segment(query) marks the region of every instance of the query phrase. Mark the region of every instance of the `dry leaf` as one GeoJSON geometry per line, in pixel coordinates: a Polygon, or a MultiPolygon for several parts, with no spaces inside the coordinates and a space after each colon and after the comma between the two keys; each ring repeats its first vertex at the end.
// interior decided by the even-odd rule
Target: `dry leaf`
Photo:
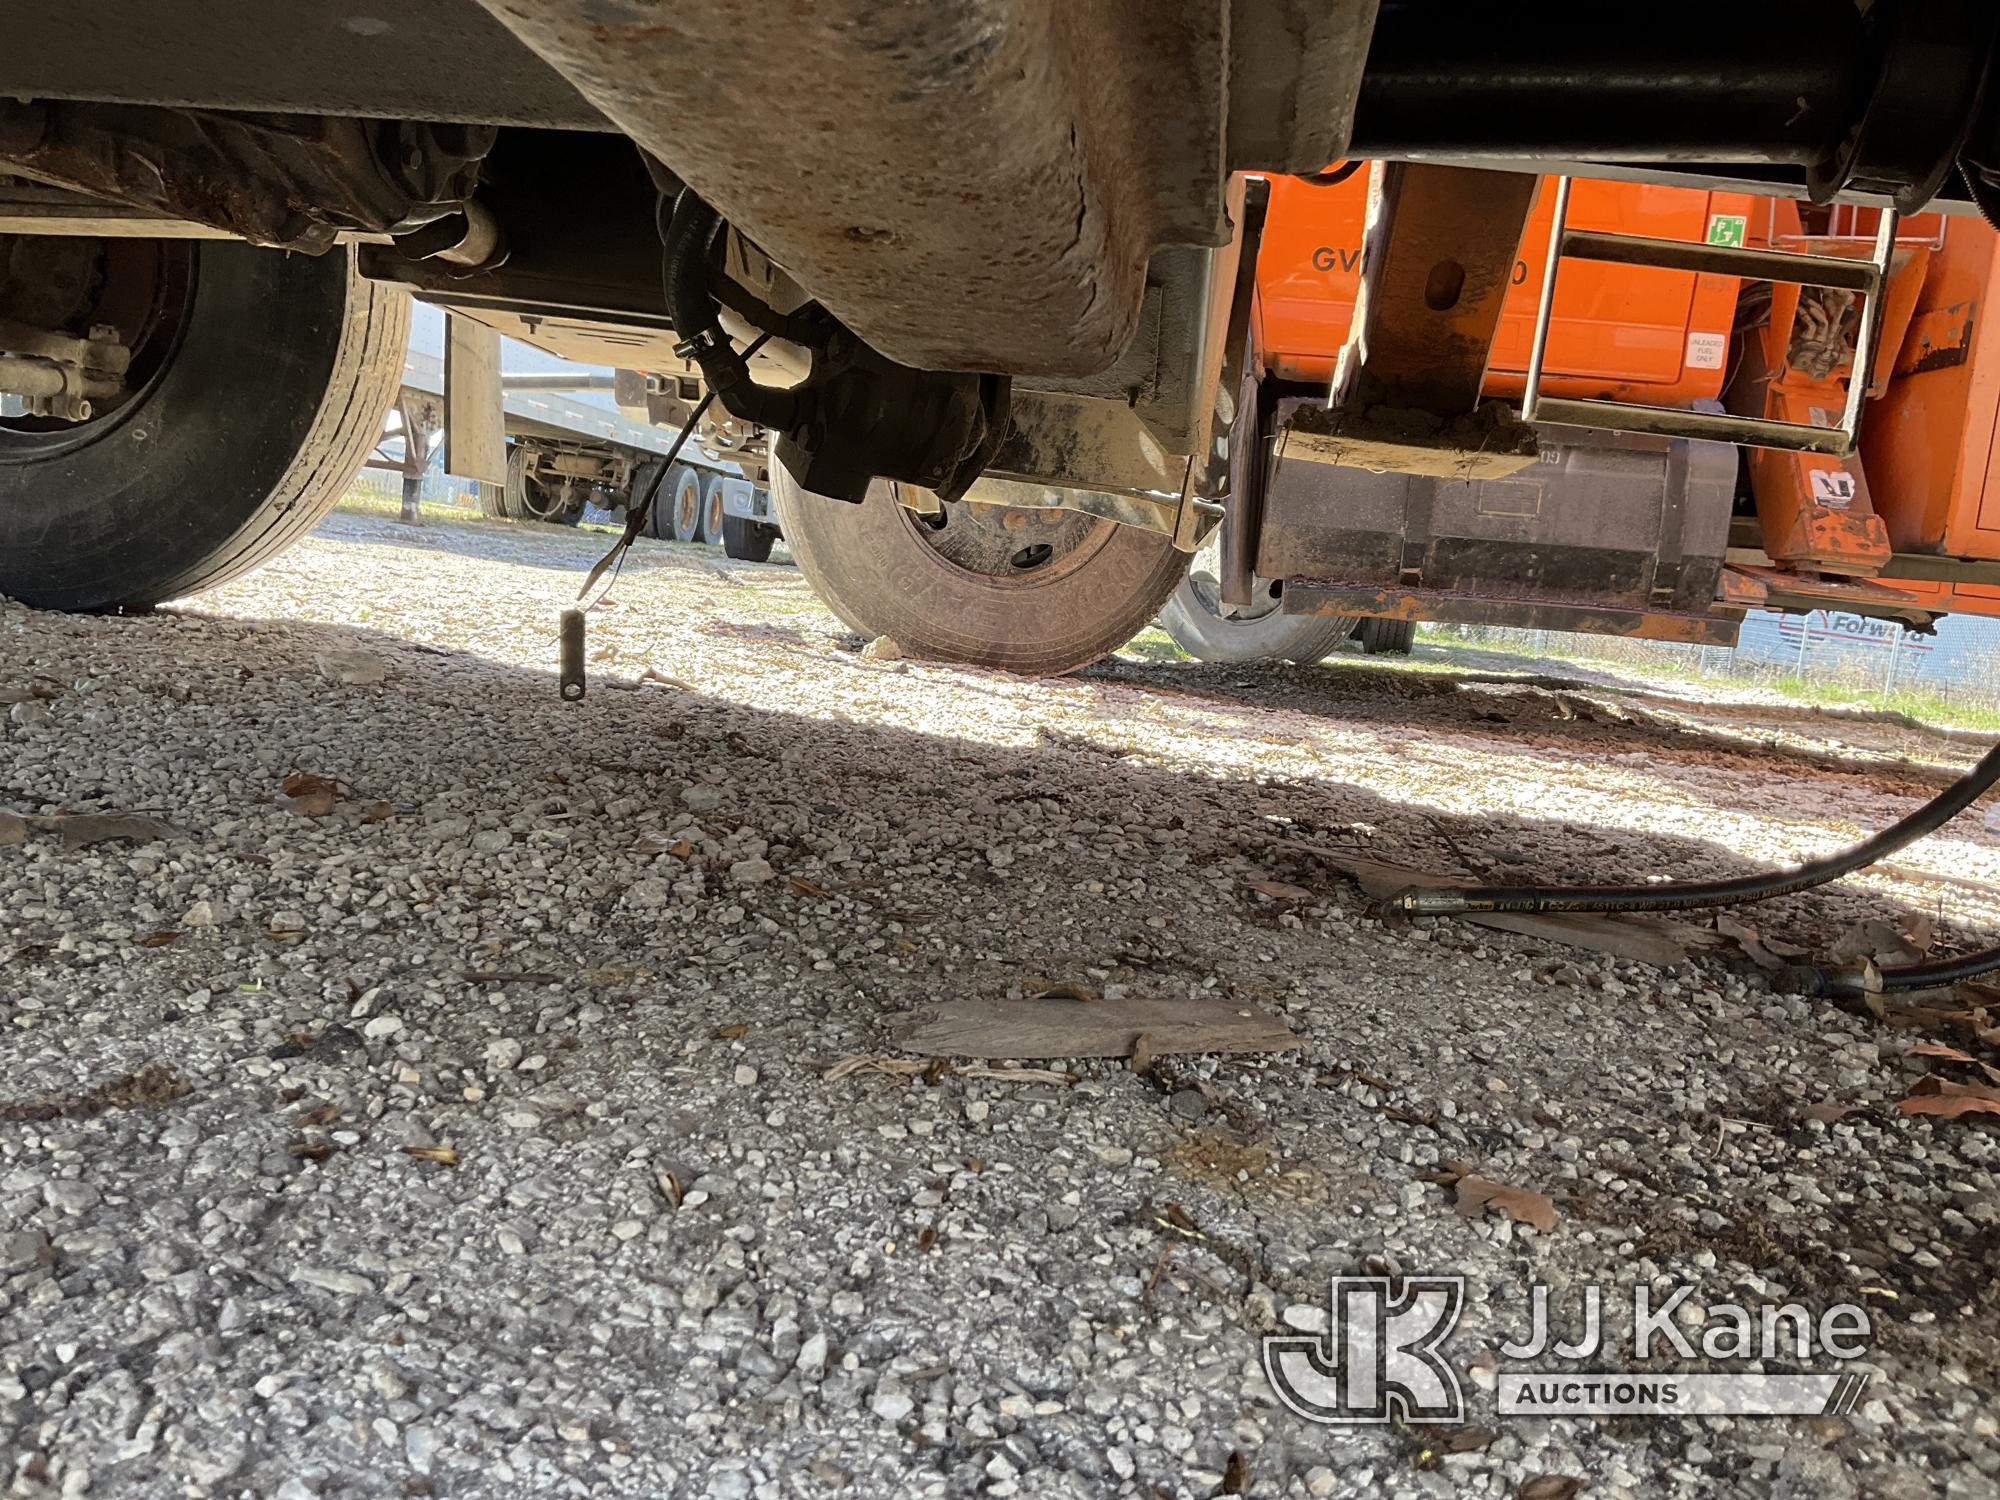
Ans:
{"type": "Polygon", "coordinates": [[[339,1106],[331,1102],[323,1102],[297,1115],[297,1123],[304,1126],[324,1126],[333,1123],[339,1116],[339,1106]]]}
{"type": "Polygon", "coordinates": [[[1553,1201],[1543,1194],[1498,1183],[1472,1173],[1467,1173],[1457,1178],[1455,1208],[1462,1215],[1476,1219],[1489,1209],[1497,1209],[1516,1221],[1546,1232],[1555,1229],[1557,1217],[1553,1201]]]}
{"type": "Polygon", "coordinates": [[[281,791],[287,796],[295,798],[322,795],[338,795],[341,783],[335,778],[329,778],[301,770],[294,770],[286,775],[281,782],[281,791]]]}
{"type": "Polygon", "coordinates": [[[177,941],[184,935],[178,930],[161,930],[147,935],[137,940],[137,946],[148,949],[161,948],[177,941]]]}
{"type": "Polygon", "coordinates": [[[934,1228],[926,1227],[918,1236],[916,1248],[921,1252],[929,1252],[935,1249],[938,1237],[934,1228]]]}
{"type": "Polygon", "coordinates": [[[1154,1057],[1152,1041],[1150,1033],[1141,1032],[1134,1038],[1132,1050],[1128,1059],[1128,1068],[1132,1073],[1142,1075],[1150,1071],[1153,1065],[1154,1057]]]}
{"type": "Polygon", "coordinates": [[[911,1076],[923,1072],[939,1059],[917,1059],[854,1054],[837,1061],[826,1068],[822,1074],[824,1081],[837,1081],[864,1071],[880,1072],[896,1076],[911,1076]]]}
{"type": "Polygon", "coordinates": [[[1554,1474],[1542,1474],[1524,1481],[1517,1492],[1517,1500],[1570,1500],[1582,1490],[1586,1480],[1579,1477],[1554,1474]]]}
{"type": "Polygon", "coordinates": [[[603,987],[653,978],[652,971],[637,966],[608,965],[582,970],[575,976],[578,981],[586,986],[603,987]]]}
{"type": "Polygon", "coordinates": [[[1314,900],[1315,892],[1294,884],[1270,879],[1246,879],[1242,884],[1275,900],[1296,902],[1314,900]]]}
{"type": "Polygon", "coordinates": [[[1249,1459],[1241,1449],[1231,1451],[1225,1466],[1224,1476],[1218,1493],[1222,1495],[1241,1496],[1249,1494],[1251,1471],[1249,1459]]]}
{"type": "Polygon", "coordinates": [[[1977,1062],[1973,1057],[1957,1048],[1945,1044],[1930,1042],[1919,1042],[1907,1049],[1905,1056],[1921,1056],[1971,1064],[1977,1062]]]}
{"type": "Polygon", "coordinates": [[[676,1174],[671,1171],[665,1171],[656,1175],[656,1181],[664,1198],[671,1207],[677,1210],[682,1206],[684,1196],[682,1187],[676,1174]]]}
{"type": "Polygon", "coordinates": [[[1078,1075],[1069,1072],[1035,1067],[994,1067],[982,1065],[958,1067],[956,1071],[961,1077],[1011,1082],[1044,1083],[1063,1085],[1073,1084],[1078,1081],[1078,1075]]]}
{"type": "Polygon", "coordinates": [[[448,1145],[407,1145],[402,1148],[403,1153],[417,1159],[435,1163],[448,1167],[456,1167],[459,1163],[459,1154],[455,1148],[448,1145]]]}
{"type": "Polygon", "coordinates": [[[364,824],[379,824],[393,817],[395,810],[393,804],[384,800],[375,800],[361,804],[357,810],[359,821],[364,824]]]}
{"type": "Polygon", "coordinates": [[[1905,1116],[1926,1115],[1954,1118],[1970,1113],[2000,1113],[2000,1088],[1954,1083],[1932,1075],[1919,1081],[1909,1097],[1900,1102],[1898,1108],[1905,1116]]]}
{"type": "Polygon", "coordinates": [[[1807,1107],[1802,1112],[1805,1118],[1826,1123],[1835,1123],[1849,1115],[1864,1110],[1865,1106],[1854,1104],[1837,1104],[1828,1102],[1815,1104],[1807,1107]]]}
{"type": "Polygon", "coordinates": [[[788,877],[787,883],[794,893],[812,899],[833,899],[834,892],[801,876],[794,875],[788,877]]]}
{"type": "Polygon", "coordinates": [[[1031,979],[1027,993],[1030,998],[1041,999],[1066,999],[1084,1003],[1096,1003],[1100,998],[1097,992],[1087,983],[1077,980],[1049,981],[1031,979]]]}
{"type": "Polygon", "coordinates": [[[1478,1426],[1466,1426],[1451,1429],[1441,1435],[1438,1446],[1447,1453],[1461,1453],[1477,1451],[1488,1446],[1498,1438],[1496,1430],[1478,1426]]]}
{"type": "Polygon", "coordinates": [[[716,1027],[711,1034],[712,1039],[723,1040],[731,1040],[738,1039],[746,1035],[749,1029],[748,1025],[743,1023],[734,1023],[716,1027]]]}
{"type": "Polygon", "coordinates": [[[294,1143],[288,1148],[288,1154],[295,1159],[318,1162],[328,1159],[334,1150],[332,1144],[325,1140],[302,1140],[294,1143]]]}

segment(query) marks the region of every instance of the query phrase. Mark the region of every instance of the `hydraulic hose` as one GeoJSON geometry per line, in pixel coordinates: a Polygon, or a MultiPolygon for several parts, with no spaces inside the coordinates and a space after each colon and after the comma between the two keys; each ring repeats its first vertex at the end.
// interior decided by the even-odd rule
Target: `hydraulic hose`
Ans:
{"type": "Polygon", "coordinates": [[[725,227],[718,212],[685,187],[678,195],[662,229],[664,290],[670,316],[679,339],[675,353],[698,364],[704,379],[723,406],[739,419],[784,432],[801,424],[803,399],[797,391],[759,385],[752,378],[747,358],[733,349],[721,325],[719,301],[710,286],[709,269],[713,246],[725,227]]]}
{"type": "Polygon", "coordinates": [[[1826,969],[1810,965],[1791,965],[1777,975],[1773,985],[1782,992],[1812,996],[1858,997],[1874,991],[1896,991],[1943,987],[2000,969],[2000,946],[1942,960],[1916,965],[1877,969],[1872,984],[1864,968],[1826,969]]]}
{"type": "Polygon", "coordinates": [[[1384,911],[1410,916],[1456,915],[1469,913],[1656,912],[1739,904],[1767,899],[1819,886],[1888,856],[1945,824],[2000,780],[2000,745],[1996,745],[1964,776],[1914,812],[1842,853],[1808,862],[1793,869],[1709,882],[1674,882],[1651,885],[1583,887],[1486,887],[1406,890],[1387,899],[1384,911]]]}

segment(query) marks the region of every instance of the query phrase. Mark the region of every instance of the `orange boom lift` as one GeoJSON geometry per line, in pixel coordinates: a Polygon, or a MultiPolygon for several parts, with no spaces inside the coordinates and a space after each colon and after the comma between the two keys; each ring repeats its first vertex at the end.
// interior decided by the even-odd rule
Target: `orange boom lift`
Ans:
{"type": "Polygon", "coordinates": [[[1737,193],[1578,179],[1566,196],[1566,229],[1586,253],[1676,260],[1675,245],[1741,251],[1749,277],[1700,268],[1568,255],[1547,278],[1556,179],[1542,180],[1495,312],[1433,267],[1422,296],[1463,297],[1466,317],[1493,320],[1480,396],[1519,402],[1526,393],[1545,294],[1547,313],[1537,386],[1539,453],[1511,474],[1402,463],[1381,469],[1317,435],[1316,417],[1349,336],[1358,294],[1372,174],[1338,169],[1316,178],[1271,180],[1251,329],[1263,458],[1248,502],[1232,507],[1237,594],[1275,579],[1287,612],[1517,624],[1731,644],[1747,608],[1834,609],[1925,626],[1950,609],[2000,614],[2000,320],[1979,316],[2000,259],[2000,235],[1976,218],[1908,217],[1881,243],[1874,209],[1819,209],[1737,193]],[[1838,429],[1847,406],[1858,339],[1872,330],[1878,351],[1858,414],[1859,442],[1847,454],[1750,445],[1776,424],[1838,429]],[[1854,262],[1857,288],[1873,255],[1887,251],[1873,319],[1860,290],[1796,282],[1772,251],[1807,257],[1817,276],[1835,261],[1854,262]],[[1711,414],[1712,427],[1749,434],[1738,443],[1674,435],[1670,417],[1635,434],[1616,414],[1629,407],[1711,414]],[[1605,413],[1604,427],[1549,420],[1605,413]]]}

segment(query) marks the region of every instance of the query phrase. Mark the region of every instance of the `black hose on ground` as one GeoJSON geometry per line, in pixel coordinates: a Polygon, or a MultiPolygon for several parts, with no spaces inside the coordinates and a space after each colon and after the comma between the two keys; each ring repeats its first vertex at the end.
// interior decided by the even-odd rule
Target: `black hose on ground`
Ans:
{"type": "Polygon", "coordinates": [[[2000,745],[1996,745],[1965,775],[1919,809],[1848,850],[1790,869],[1717,881],[1593,887],[1484,887],[1453,889],[1412,889],[1388,898],[1384,911],[1407,916],[1485,913],[1614,912],[1663,912],[1759,901],[1819,886],[1888,856],[1944,825],[2000,780],[2000,745]]]}
{"type": "Polygon", "coordinates": [[[2000,948],[1990,948],[1952,958],[1921,964],[1875,970],[1872,983],[1867,969],[1859,968],[1826,969],[1810,965],[1793,965],[1780,972],[1772,983],[1782,992],[1810,996],[1861,997],[1866,993],[1941,988],[2000,969],[2000,948]]]}

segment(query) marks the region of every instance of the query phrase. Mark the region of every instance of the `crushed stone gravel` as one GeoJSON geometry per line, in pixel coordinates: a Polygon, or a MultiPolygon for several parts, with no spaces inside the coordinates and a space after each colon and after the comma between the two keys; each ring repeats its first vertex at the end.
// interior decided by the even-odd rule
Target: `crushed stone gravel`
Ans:
{"type": "MultiPolygon", "coordinates": [[[[1848,744],[1839,724],[1632,711],[1637,700],[1351,662],[1253,672],[1127,656],[1057,683],[865,656],[789,571],[642,541],[591,624],[588,699],[558,701],[554,626],[605,537],[338,515],[282,560],[207,597],[141,618],[55,617],[1,604],[0,806],[24,817],[117,812],[163,819],[182,837],[73,846],[33,828],[0,853],[0,1465],[13,1496],[692,1496],[1511,1496],[1543,1476],[1579,1476],[1588,1496],[1982,1497],[2000,1493],[1999,1134],[1976,1119],[1903,1118],[1893,1106],[1929,1067],[1903,1030],[1771,990],[1757,969],[1716,949],[1668,972],[1471,926],[1379,924],[1356,891],[1282,838],[1457,873],[1568,880],[1721,873],[1828,851],[1904,812],[1979,747],[1910,735],[1848,744]],[[1875,1318],[1868,1400],[1844,1418],[1495,1421],[1494,1361],[1531,1281],[1698,1286],[1701,1300],[1860,1301],[1875,1318]],[[1451,1346],[1473,1369],[1473,1438],[1449,1452],[1412,1428],[1312,1426],[1282,1410],[1260,1372],[1258,1336],[1324,1314],[1328,1276],[1366,1270],[1465,1274],[1469,1305],[1451,1346]],[[828,1065],[890,1055],[893,1029],[941,997],[1017,1000],[1055,985],[1261,1007],[1300,1034],[1295,1053],[1122,1060],[1019,1059],[1052,1075],[828,1065]],[[1554,1230],[1454,1212],[1448,1162],[1553,1199],[1554,1230]],[[294,770],[337,782],[323,816],[280,790],[294,770]]],[[[1926,915],[1964,944],[2000,929],[2000,841],[1973,814],[1878,873],[1758,909],[1762,931],[1821,946],[1866,917],[1926,915]]]]}

